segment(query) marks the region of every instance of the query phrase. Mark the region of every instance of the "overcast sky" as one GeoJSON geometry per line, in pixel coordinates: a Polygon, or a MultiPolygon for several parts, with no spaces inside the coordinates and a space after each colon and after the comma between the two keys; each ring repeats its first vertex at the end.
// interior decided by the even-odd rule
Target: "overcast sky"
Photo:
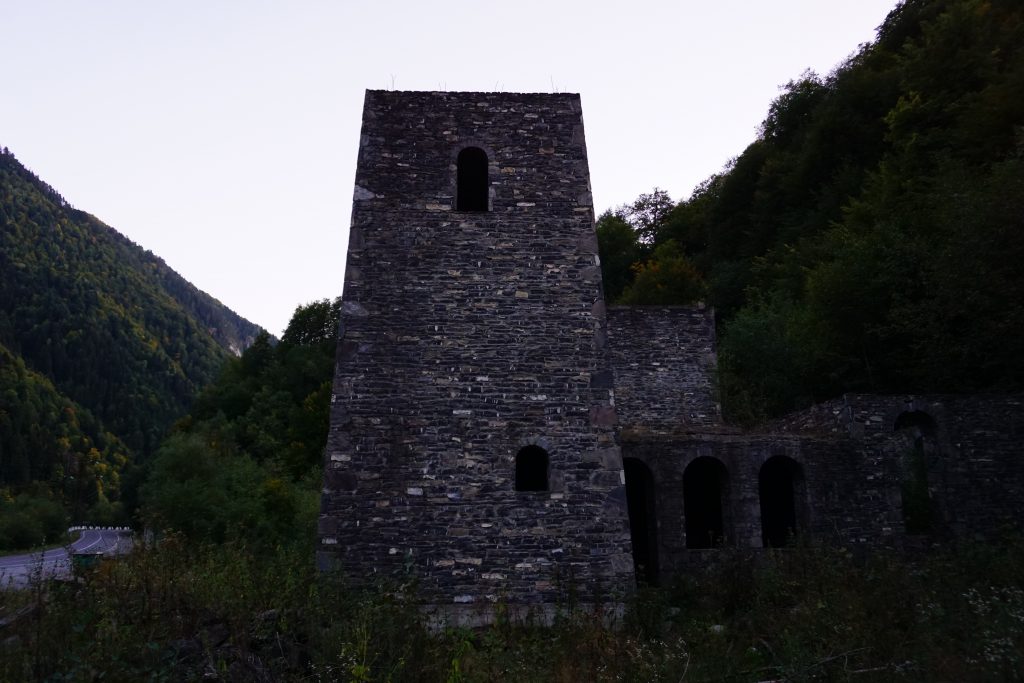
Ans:
{"type": "Polygon", "coordinates": [[[78,208],[93,214],[165,260],[183,276],[247,318],[280,335],[297,304],[340,295],[364,89],[581,92],[596,211],[618,206],[658,185],[678,200],[749,145],[779,87],[809,69],[825,74],[872,37],[896,0],[490,1],[282,0],[149,2],[0,0],[0,51],[5,74],[0,88],[0,143],[78,208]]]}

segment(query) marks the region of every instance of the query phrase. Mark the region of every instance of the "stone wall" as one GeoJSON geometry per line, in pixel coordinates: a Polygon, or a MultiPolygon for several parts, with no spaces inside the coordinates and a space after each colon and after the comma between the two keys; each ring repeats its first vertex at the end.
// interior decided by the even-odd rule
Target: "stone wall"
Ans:
{"type": "Polygon", "coordinates": [[[688,467],[698,458],[712,458],[721,463],[728,474],[728,491],[722,502],[725,530],[724,547],[763,548],[759,476],[764,462],[781,455],[798,464],[801,477],[795,492],[799,534],[814,542],[829,542],[855,549],[914,546],[954,538],[994,538],[1010,528],[1019,531],[1024,514],[1024,470],[1020,445],[1024,436],[1024,396],[891,396],[850,394],[786,417],[761,433],[741,433],[715,428],[669,435],[638,431],[622,432],[622,455],[645,463],[655,482],[655,501],[659,562],[663,578],[707,562],[717,551],[687,549],[684,483],[688,467]],[[912,475],[906,461],[919,437],[923,439],[928,493],[935,513],[931,530],[924,536],[907,533],[903,500],[904,485],[912,475]],[[924,413],[935,423],[934,432],[897,428],[903,415],[924,413]]]}
{"type": "Polygon", "coordinates": [[[901,531],[898,478],[893,467],[879,454],[858,451],[850,440],[790,435],[713,433],[709,432],[666,437],[648,436],[622,442],[623,457],[639,459],[649,467],[656,483],[657,537],[663,577],[705,562],[710,551],[687,549],[684,479],[688,468],[697,458],[712,458],[725,466],[728,492],[721,501],[725,525],[722,547],[763,548],[759,474],[767,460],[783,456],[797,465],[800,473],[795,486],[796,530],[798,537],[865,547],[895,544],[894,537],[901,531]]]}
{"type": "MultiPolygon", "coordinates": [[[[687,491],[699,499],[710,481],[721,496],[720,520],[709,515],[711,545],[761,549],[766,542],[765,519],[773,514],[765,471],[783,464],[794,530],[799,537],[865,549],[913,544],[903,504],[909,480],[920,483],[929,516],[927,543],[951,537],[992,537],[1024,519],[1024,476],[1020,444],[1024,438],[1024,396],[886,396],[849,394],[788,416],[756,434],[723,425],[714,391],[715,353],[714,314],[705,307],[604,307],[579,96],[564,94],[368,92],[364,109],[327,449],[318,558],[321,568],[339,566],[353,577],[414,580],[427,605],[483,611],[498,600],[550,614],[551,606],[571,598],[581,603],[614,600],[633,584],[623,459],[632,473],[630,509],[648,525],[638,546],[655,552],[636,561],[669,577],[716,556],[688,538],[687,491]],[[458,211],[458,154],[469,146],[487,154],[485,211],[458,211]],[[515,490],[516,454],[526,447],[542,450],[549,457],[544,490],[515,490]]],[[[688,522],[694,537],[702,532],[693,514],[688,522]]]]}
{"type": "Polygon", "coordinates": [[[627,591],[633,583],[621,459],[614,433],[615,418],[589,178],[579,96],[496,93],[417,93],[368,91],[365,102],[326,460],[319,557],[321,567],[339,565],[353,576],[416,577],[422,598],[433,604],[479,605],[501,600],[523,604],[550,604],[564,599],[595,600],[627,591]],[[456,158],[469,145],[486,151],[489,212],[456,211],[456,158]],[[549,454],[549,491],[515,491],[516,453],[533,444],[549,454]]]}
{"type": "Polygon", "coordinates": [[[608,310],[608,332],[615,378],[615,403],[620,426],[624,431],[673,432],[720,424],[720,409],[714,393],[714,377],[716,365],[714,311],[702,305],[690,306],[611,306],[608,310]]]}
{"type": "Polygon", "coordinates": [[[968,396],[948,395],[892,395],[848,394],[826,404],[791,416],[777,425],[779,431],[807,430],[812,429],[846,435],[855,441],[858,452],[895,463],[895,476],[901,480],[907,476],[901,464],[913,446],[913,437],[897,427],[901,415],[925,415],[934,423],[935,433],[926,437],[928,490],[936,508],[936,534],[940,536],[989,536],[1001,530],[1019,525],[1024,516],[1024,472],[1021,443],[1024,438],[1024,397],[1013,395],[968,396]]]}

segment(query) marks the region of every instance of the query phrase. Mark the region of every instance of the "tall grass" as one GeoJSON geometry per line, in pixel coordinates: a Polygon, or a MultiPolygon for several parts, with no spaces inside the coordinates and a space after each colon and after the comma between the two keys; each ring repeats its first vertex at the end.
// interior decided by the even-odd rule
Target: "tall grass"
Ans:
{"type": "Polygon", "coordinates": [[[940,548],[918,557],[879,555],[861,561],[840,549],[805,548],[752,555],[723,551],[713,567],[686,575],[667,587],[638,589],[622,618],[610,625],[606,616],[565,610],[551,626],[516,624],[501,618],[491,627],[430,632],[418,608],[390,589],[351,591],[339,577],[315,572],[309,548],[301,545],[260,552],[239,544],[193,547],[173,537],[104,566],[74,582],[38,584],[31,590],[0,593],[0,681],[167,681],[190,680],[289,681],[751,681],[770,680],[929,681],[1016,680],[1024,678],[1024,542],[940,548]]]}

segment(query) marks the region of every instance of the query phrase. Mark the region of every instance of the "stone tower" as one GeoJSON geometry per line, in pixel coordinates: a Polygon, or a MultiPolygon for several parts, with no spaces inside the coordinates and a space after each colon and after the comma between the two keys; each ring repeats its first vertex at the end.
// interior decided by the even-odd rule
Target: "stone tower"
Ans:
{"type": "Polygon", "coordinates": [[[337,566],[352,576],[415,577],[421,597],[429,605],[478,608],[500,601],[515,605],[551,605],[571,598],[583,603],[616,599],[634,582],[621,455],[614,436],[616,418],[580,100],[577,94],[366,92],[348,253],[319,532],[319,563],[322,568],[337,566]]]}

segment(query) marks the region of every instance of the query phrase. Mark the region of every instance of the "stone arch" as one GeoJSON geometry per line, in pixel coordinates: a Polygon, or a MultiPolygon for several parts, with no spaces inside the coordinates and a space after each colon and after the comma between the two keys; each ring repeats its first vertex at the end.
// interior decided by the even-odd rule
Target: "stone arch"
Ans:
{"type": "Polygon", "coordinates": [[[933,533],[936,513],[935,502],[932,497],[929,482],[929,470],[934,469],[934,461],[937,457],[937,426],[935,420],[926,412],[919,410],[901,412],[894,421],[894,432],[904,435],[905,445],[901,460],[901,508],[905,531],[910,535],[933,533]]]}
{"type": "Polygon", "coordinates": [[[805,483],[802,465],[786,455],[777,455],[766,460],[760,469],[758,483],[762,528],[762,541],[764,547],[784,547],[792,544],[794,540],[804,529],[803,503],[805,490],[805,483]]]}
{"type": "Polygon", "coordinates": [[[515,491],[546,491],[550,490],[549,464],[550,460],[547,450],[538,445],[531,444],[523,447],[517,453],[515,463],[515,491]]]}
{"type": "Polygon", "coordinates": [[[702,549],[720,547],[731,534],[728,529],[728,520],[729,480],[727,468],[719,459],[708,456],[700,456],[692,461],[685,469],[683,475],[683,494],[686,546],[689,549],[702,549]]]}
{"type": "Polygon", "coordinates": [[[654,478],[648,466],[639,458],[625,457],[623,463],[635,575],[638,583],[657,585],[659,571],[655,492],[654,478]]]}
{"type": "Polygon", "coordinates": [[[456,211],[485,212],[489,210],[489,166],[488,155],[481,147],[471,146],[462,149],[457,156],[456,189],[456,211]]]}

